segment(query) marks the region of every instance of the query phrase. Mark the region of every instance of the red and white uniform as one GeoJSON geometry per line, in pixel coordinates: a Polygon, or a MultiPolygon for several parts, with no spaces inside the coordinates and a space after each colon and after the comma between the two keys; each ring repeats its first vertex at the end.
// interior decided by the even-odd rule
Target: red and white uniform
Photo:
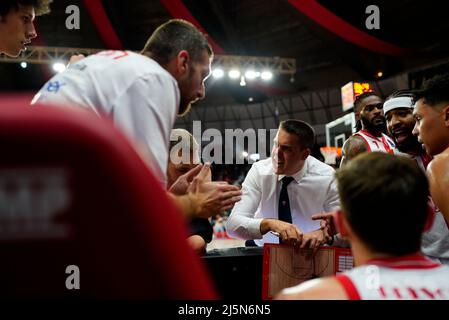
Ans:
{"type": "Polygon", "coordinates": [[[363,129],[353,134],[353,136],[359,136],[364,140],[368,150],[368,152],[376,152],[374,151],[389,153],[393,154],[397,152],[397,150],[394,141],[388,136],[382,133],[381,137],[376,137],[363,129]]]}
{"type": "Polygon", "coordinates": [[[361,266],[339,275],[335,277],[343,287],[347,294],[350,300],[445,300],[449,299],[449,267],[435,262],[421,255],[416,254],[401,257],[385,259],[378,259],[369,261],[368,264],[361,266]]]}
{"type": "Polygon", "coordinates": [[[428,164],[432,161],[433,157],[427,154],[415,155],[399,151],[396,153],[395,151],[395,154],[407,157],[415,161],[421,170],[425,173],[426,173],[426,171],[428,164]]]}

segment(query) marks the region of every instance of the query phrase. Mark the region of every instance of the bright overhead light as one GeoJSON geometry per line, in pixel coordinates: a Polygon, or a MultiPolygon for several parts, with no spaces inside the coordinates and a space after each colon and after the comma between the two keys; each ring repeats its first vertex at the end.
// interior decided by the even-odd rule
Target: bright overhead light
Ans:
{"type": "Polygon", "coordinates": [[[377,77],[380,78],[383,76],[383,72],[381,71],[380,71],[377,73],[377,77]]]}
{"type": "Polygon", "coordinates": [[[247,156],[248,158],[248,152],[244,151],[242,153],[242,157],[246,158],[247,156]]]}
{"type": "Polygon", "coordinates": [[[66,67],[64,63],[58,62],[57,62],[53,64],[53,70],[56,72],[60,73],[64,71],[65,71],[66,67]]]}
{"type": "Polygon", "coordinates": [[[241,75],[240,86],[246,86],[246,83],[245,78],[246,77],[242,76],[241,75]]]}
{"type": "Polygon", "coordinates": [[[236,69],[231,69],[233,70],[230,70],[228,74],[230,78],[234,79],[238,79],[240,76],[240,71],[236,69]]]}
{"type": "Polygon", "coordinates": [[[256,161],[260,160],[260,154],[256,153],[249,155],[249,159],[255,162],[256,161]]]}
{"type": "Polygon", "coordinates": [[[255,77],[257,77],[256,72],[252,70],[248,70],[247,72],[246,70],[245,77],[250,80],[257,78],[255,77]]]}
{"type": "Polygon", "coordinates": [[[28,64],[27,66],[27,62],[21,62],[20,64],[21,68],[25,69],[26,67],[27,69],[28,64]]]}
{"type": "Polygon", "coordinates": [[[249,97],[248,100],[249,102],[253,102],[254,100],[254,98],[253,97],[249,97]]]}
{"type": "Polygon", "coordinates": [[[215,78],[222,78],[224,76],[224,72],[223,69],[217,68],[218,69],[214,69],[212,73],[212,76],[215,78]]]}
{"type": "Polygon", "coordinates": [[[272,72],[268,71],[264,71],[261,73],[261,77],[262,79],[267,81],[272,79],[273,76],[272,72]]]}

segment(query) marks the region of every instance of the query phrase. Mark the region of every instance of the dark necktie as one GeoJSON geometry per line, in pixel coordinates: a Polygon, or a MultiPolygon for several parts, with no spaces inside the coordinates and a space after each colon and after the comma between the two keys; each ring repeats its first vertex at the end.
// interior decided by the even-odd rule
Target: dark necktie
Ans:
{"type": "Polygon", "coordinates": [[[282,184],[279,198],[278,215],[279,220],[284,221],[290,223],[292,223],[292,219],[290,206],[288,194],[287,190],[287,186],[294,180],[294,178],[285,176],[287,177],[282,178],[281,181],[282,184]]]}

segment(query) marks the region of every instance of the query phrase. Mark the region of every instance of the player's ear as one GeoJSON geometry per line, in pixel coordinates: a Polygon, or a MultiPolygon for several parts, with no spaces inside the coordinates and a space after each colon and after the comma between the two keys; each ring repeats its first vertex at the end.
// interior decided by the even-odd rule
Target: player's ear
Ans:
{"type": "Polygon", "coordinates": [[[311,150],[309,148],[305,148],[303,151],[301,158],[301,160],[306,160],[309,155],[311,154],[311,150]]]}
{"type": "Polygon", "coordinates": [[[449,127],[449,104],[445,107],[444,107],[443,111],[445,123],[446,127],[449,127]]]}
{"type": "Polygon", "coordinates": [[[190,56],[187,50],[181,50],[177,55],[177,68],[179,73],[183,75],[187,73],[188,71],[189,64],[190,60],[190,56]]]}

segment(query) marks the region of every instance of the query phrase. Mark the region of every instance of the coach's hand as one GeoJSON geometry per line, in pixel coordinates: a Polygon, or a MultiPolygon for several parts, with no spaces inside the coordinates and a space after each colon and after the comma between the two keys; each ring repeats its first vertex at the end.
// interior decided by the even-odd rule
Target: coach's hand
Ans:
{"type": "Polygon", "coordinates": [[[283,243],[294,245],[299,245],[302,241],[303,235],[300,229],[295,225],[290,223],[275,219],[263,219],[260,226],[260,230],[262,234],[264,234],[270,231],[275,232],[279,234],[279,238],[281,239],[283,243]]]}
{"type": "Polygon", "coordinates": [[[302,240],[301,245],[300,243],[300,248],[308,248],[315,249],[324,244],[328,241],[325,240],[327,240],[322,229],[320,229],[307,233],[305,233],[302,240]]]}

